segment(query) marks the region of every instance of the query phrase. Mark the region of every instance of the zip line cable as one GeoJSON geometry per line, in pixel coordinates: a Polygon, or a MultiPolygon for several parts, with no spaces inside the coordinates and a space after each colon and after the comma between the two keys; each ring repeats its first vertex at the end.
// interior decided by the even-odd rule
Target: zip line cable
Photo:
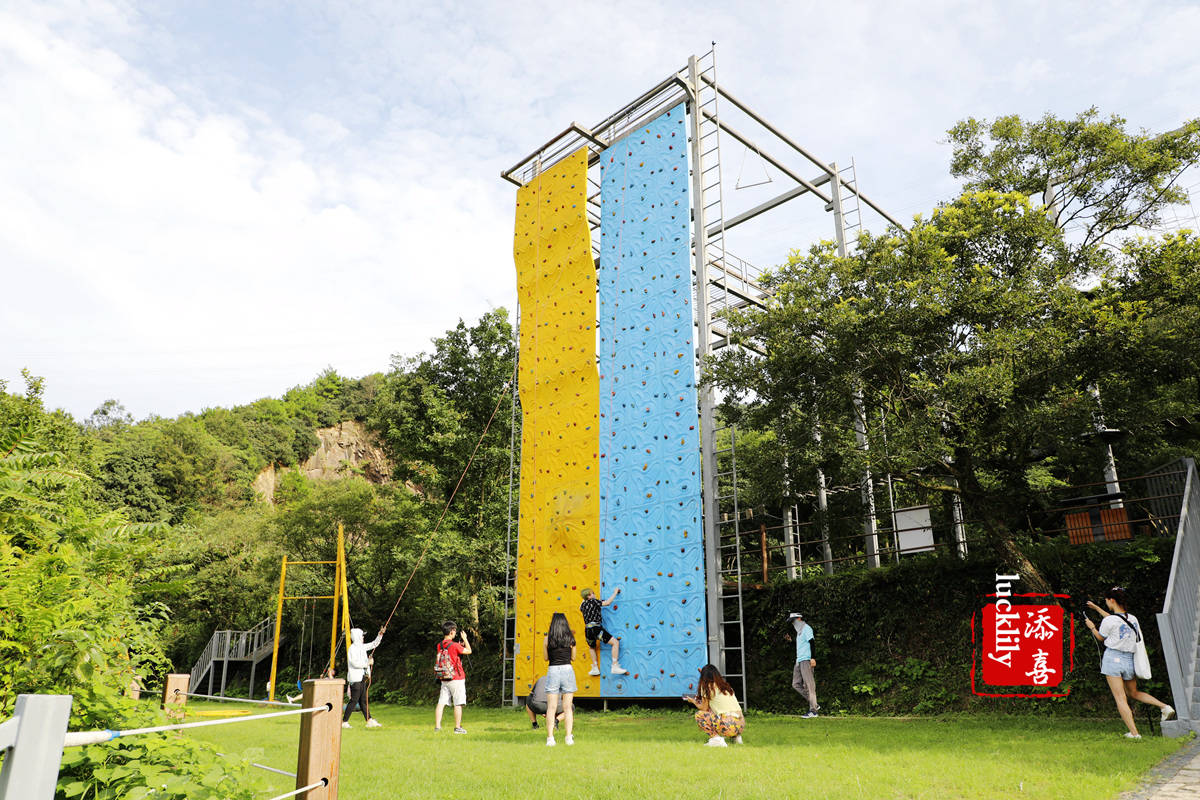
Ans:
{"type": "Polygon", "coordinates": [[[517,376],[517,361],[514,357],[513,373],[502,388],[496,405],[479,438],[471,455],[442,511],[436,524],[419,556],[415,565],[400,593],[392,610],[383,626],[385,628],[389,625],[397,610],[401,601],[417,571],[420,567],[427,552],[437,535],[453,500],[462,484],[489,430],[492,423],[502,404],[508,389],[517,376]]]}

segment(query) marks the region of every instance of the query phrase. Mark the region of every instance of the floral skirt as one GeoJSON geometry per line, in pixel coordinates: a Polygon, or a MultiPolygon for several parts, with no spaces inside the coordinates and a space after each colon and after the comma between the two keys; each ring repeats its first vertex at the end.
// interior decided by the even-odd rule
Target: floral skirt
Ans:
{"type": "Polygon", "coordinates": [[[696,711],[695,719],[700,729],[710,737],[732,737],[741,735],[745,727],[745,717],[734,715],[721,715],[711,711],[696,711]]]}

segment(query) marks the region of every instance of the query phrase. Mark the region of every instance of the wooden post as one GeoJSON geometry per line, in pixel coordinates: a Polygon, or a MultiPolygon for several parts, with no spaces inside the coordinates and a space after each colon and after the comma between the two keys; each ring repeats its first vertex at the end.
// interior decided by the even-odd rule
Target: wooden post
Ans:
{"type": "Polygon", "coordinates": [[[766,527],[765,523],[760,523],[760,539],[762,566],[762,579],[764,586],[768,581],[768,552],[766,527]]]}
{"type": "Polygon", "coordinates": [[[186,704],[190,681],[190,674],[173,674],[166,675],[163,687],[162,706],[168,717],[181,719],[184,715],[184,708],[186,704]]]}
{"type": "Polygon", "coordinates": [[[337,800],[340,757],[342,697],[345,690],[345,682],[340,679],[317,679],[304,681],[302,707],[309,708],[328,705],[329,710],[301,715],[295,789],[301,788],[322,780],[328,781],[323,790],[312,790],[304,796],[306,800],[337,800]]]}

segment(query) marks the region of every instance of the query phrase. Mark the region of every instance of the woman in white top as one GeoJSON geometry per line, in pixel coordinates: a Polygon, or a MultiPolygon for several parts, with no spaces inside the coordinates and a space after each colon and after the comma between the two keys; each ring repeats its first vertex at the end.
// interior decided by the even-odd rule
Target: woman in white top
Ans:
{"type": "Polygon", "coordinates": [[[1142,632],[1136,617],[1127,612],[1128,600],[1126,591],[1120,587],[1114,587],[1105,593],[1105,603],[1107,611],[1089,600],[1087,605],[1099,613],[1103,619],[1098,627],[1085,615],[1086,625],[1095,637],[1106,645],[1102,659],[1101,672],[1105,676],[1115,700],[1119,714],[1128,729],[1125,738],[1140,739],[1129,703],[1130,698],[1159,707],[1164,721],[1176,718],[1176,712],[1171,706],[1138,689],[1134,666],[1134,657],[1137,641],[1142,632]]]}
{"type": "Polygon", "coordinates": [[[726,738],[734,738],[738,744],[742,744],[742,736],[745,726],[745,719],[732,687],[724,678],[713,664],[709,664],[701,669],[696,696],[684,696],[685,700],[697,708],[695,719],[700,729],[709,736],[707,746],[726,747],[726,738]]]}

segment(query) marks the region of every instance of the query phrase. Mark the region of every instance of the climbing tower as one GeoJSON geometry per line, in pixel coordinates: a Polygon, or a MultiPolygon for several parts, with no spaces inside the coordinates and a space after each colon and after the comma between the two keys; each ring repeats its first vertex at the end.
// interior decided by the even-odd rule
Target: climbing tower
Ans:
{"type": "MultiPolygon", "coordinates": [[[[715,447],[715,397],[697,381],[705,357],[731,344],[721,314],[766,303],[757,268],[727,251],[727,231],[805,193],[824,201],[843,237],[847,225],[824,184],[838,185],[836,167],[820,162],[718,87],[714,53],[709,51],[590,129],[574,124],[501,175],[517,186],[514,250],[519,306],[520,472],[511,495],[518,505],[515,540],[510,531],[503,687],[508,700],[527,695],[546,667],[541,644],[553,612],[566,613],[584,649],[580,590],[590,587],[603,599],[622,589],[614,604],[604,609],[605,626],[621,640],[621,661],[631,674],[611,675],[608,647],[602,649],[601,676],[589,676],[590,659],[575,662],[579,696],[598,698],[667,698],[694,691],[699,668],[711,661],[744,683],[741,569],[726,556],[721,524],[720,455],[715,447]],[[745,184],[760,187],[773,182],[768,166],[797,187],[735,215],[727,213],[720,160],[722,138],[751,151],[767,180],[745,184]],[[720,118],[719,98],[823,171],[810,181],[720,118]]],[[[877,211],[853,184],[840,184],[858,201],[877,211]]]]}

